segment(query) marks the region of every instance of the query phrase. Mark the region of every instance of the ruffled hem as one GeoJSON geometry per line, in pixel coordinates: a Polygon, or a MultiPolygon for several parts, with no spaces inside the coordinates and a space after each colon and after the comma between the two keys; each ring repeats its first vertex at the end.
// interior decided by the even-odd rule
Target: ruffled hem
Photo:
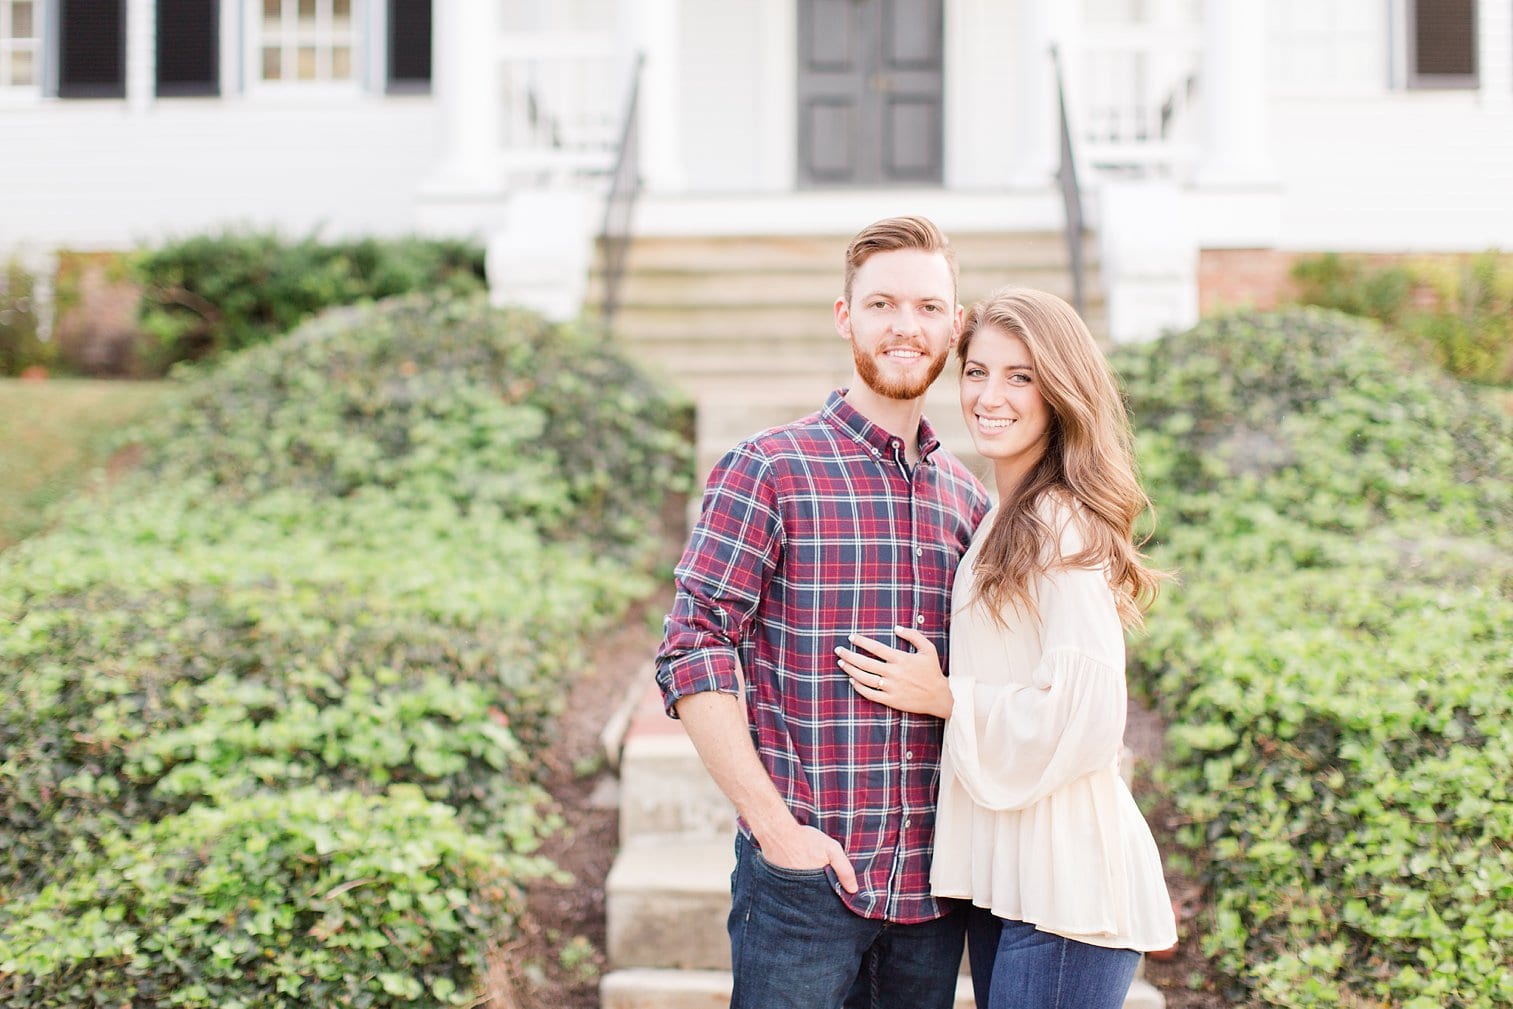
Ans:
{"type": "Polygon", "coordinates": [[[976,805],[949,769],[944,767],[931,880],[934,895],[967,899],[1000,917],[1032,923],[1041,930],[1094,945],[1148,951],[1168,948],[1176,942],[1175,920],[1153,836],[1115,769],[1092,773],[1026,810],[999,812],[976,805]]]}

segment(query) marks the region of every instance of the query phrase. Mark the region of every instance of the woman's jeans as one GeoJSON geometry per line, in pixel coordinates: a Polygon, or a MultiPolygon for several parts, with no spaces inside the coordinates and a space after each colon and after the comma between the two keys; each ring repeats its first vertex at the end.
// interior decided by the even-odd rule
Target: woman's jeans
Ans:
{"type": "Polygon", "coordinates": [[[955,901],[946,917],[922,924],[902,925],[863,918],[848,909],[837,894],[826,869],[796,870],[768,864],[749,840],[736,836],[737,865],[732,876],[732,908],[729,920],[734,988],[731,1009],[951,1009],[962,956],[964,915],[955,901]]]}
{"type": "Polygon", "coordinates": [[[1121,1009],[1141,958],[1135,950],[1099,947],[1039,931],[1031,924],[999,918],[986,909],[974,906],[966,909],[968,947],[977,1009],[1121,1009]]]}

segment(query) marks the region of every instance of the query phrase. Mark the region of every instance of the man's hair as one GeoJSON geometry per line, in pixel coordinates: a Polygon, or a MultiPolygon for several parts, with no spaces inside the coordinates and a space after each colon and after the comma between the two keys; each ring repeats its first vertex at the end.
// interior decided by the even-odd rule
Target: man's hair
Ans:
{"type": "Polygon", "coordinates": [[[902,216],[882,220],[870,225],[855,236],[847,247],[845,255],[844,298],[850,304],[854,279],[860,267],[873,255],[880,252],[915,249],[926,252],[937,252],[943,255],[950,269],[953,287],[953,303],[956,296],[958,273],[955,253],[944,233],[930,220],[919,216],[902,216]]]}

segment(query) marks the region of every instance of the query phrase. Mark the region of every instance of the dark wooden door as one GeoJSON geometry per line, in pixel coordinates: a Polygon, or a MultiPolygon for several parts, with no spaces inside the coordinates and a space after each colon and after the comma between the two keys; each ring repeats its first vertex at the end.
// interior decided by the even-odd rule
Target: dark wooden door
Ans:
{"type": "Polygon", "coordinates": [[[798,183],[807,188],[939,184],[942,179],[943,0],[798,0],[798,183]]]}

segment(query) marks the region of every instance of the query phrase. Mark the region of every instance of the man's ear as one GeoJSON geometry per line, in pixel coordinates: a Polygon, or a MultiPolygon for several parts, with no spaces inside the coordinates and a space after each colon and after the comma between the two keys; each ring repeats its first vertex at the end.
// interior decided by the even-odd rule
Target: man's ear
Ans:
{"type": "Polygon", "coordinates": [[[964,305],[958,304],[955,309],[953,327],[952,350],[955,350],[959,346],[962,334],[964,323],[964,305]]]}
{"type": "Polygon", "coordinates": [[[842,296],[837,298],[833,306],[835,330],[842,339],[849,341],[852,337],[849,319],[849,306],[846,299],[842,296]]]}

